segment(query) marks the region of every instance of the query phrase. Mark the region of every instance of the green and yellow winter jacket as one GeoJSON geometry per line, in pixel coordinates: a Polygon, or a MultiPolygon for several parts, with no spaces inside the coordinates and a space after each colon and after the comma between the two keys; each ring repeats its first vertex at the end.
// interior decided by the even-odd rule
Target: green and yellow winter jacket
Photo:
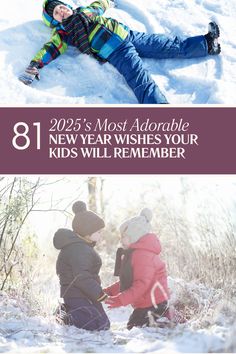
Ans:
{"type": "Polygon", "coordinates": [[[106,60],[113,51],[124,41],[127,36],[129,31],[128,27],[114,19],[102,16],[109,6],[109,0],[98,0],[92,3],[87,7],[79,7],[73,11],[73,15],[61,23],[57,22],[47,13],[45,8],[47,3],[53,0],[45,0],[43,7],[43,20],[47,26],[53,28],[52,35],[50,41],[44,44],[43,48],[38,52],[32,60],[40,68],[48,64],[66,51],[69,44],[70,45],[77,47],[81,52],[94,55],[98,59],[106,60]]]}

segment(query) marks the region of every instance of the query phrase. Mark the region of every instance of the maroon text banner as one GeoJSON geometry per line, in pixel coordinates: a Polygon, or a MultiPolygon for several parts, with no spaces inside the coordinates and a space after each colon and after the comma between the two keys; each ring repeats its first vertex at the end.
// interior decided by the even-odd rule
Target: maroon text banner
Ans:
{"type": "Polygon", "coordinates": [[[73,107],[39,108],[0,108],[0,174],[6,174],[236,174],[236,108],[218,107],[170,108],[165,106],[149,108],[142,107],[88,108],[73,107]]]}

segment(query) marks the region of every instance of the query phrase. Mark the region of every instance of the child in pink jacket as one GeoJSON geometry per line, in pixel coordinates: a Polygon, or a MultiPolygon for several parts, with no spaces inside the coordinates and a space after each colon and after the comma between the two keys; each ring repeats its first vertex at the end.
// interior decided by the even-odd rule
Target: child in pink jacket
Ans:
{"type": "Polygon", "coordinates": [[[117,250],[115,271],[115,275],[119,275],[120,280],[114,284],[103,290],[109,296],[106,301],[110,308],[125,306],[131,304],[134,310],[129,319],[127,326],[128,330],[135,326],[141,327],[150,325],[150,313],[154,319],[162,317],[169,317],[169,310],[168,305],[169,293],[167,283],[167,279],[166,264],[160,259],[161,246],[157,235],[151,232],[151,226],[150,222],[152,218],[152,212],[146,208],[141,211],[140,215],[125,221],[120,227],[122,247],[117,250]]]}

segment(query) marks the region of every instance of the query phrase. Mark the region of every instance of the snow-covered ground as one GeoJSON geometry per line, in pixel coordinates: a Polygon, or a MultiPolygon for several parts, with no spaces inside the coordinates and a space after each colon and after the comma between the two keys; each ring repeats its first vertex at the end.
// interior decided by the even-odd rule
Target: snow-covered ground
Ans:
{"type": "Polygon", "coordinates": [[[72,326],[62,326],[56,323],[53,315],[32,315],[32,308],[21,299],[10,297],[0,292],[0,352],[17,353],[39,353],[100,352],[113,353],[117,352],[130,353],[185,353],[230,352],[236,351],[236,343],[233,343],[234,338],[232,324],[233,310],[231,304],[220,306],[221,292],[191,283],[187,284],[180,280],[169,279],[170,286],[176,291],[172,294],[172,302],[176,304],[183,299],[183,289],[190,299],[197,304],[196,312],[189,321],[171,328],[152,327],[148,328],[133,328],[130,332],[126,328],[126,323],[131,311],[130,307],[106,310],[111,321],[111,331],[91,332],[78,329],[72,326]]]}
{"type": "MultiPolygon", "coordinates": [[[[140,31],[162,33],[170,35],[191,36],[206,33],[209,20],[216,19],[221,27],[221,36],[222,54],[218,57],[210,57],[201,59],[183,60],[145,60],[145,64],[171,104],[236,104],[236,44],[235,40],[236,32],[236,2],[231,0],[145,0],[116,0],[118,8],[108,9],[107,16],[116,18],[133,29],[140,31]]],[[[35,54],[50,37],[50,30],[41,22],[41,9],[42,1],[22,0],[12,0],[11,2],[1,1],[0,24],[0,104],[9,105],[34,104],[133,104],[137,103],[134,96],[118,72],[108,63],[102,65],[92,58],[81,54],[73,48],[41,71],[41,81],[33,83],[32,87],[26,87],[17,80],[18,75],[26,66],[35,54]]],[[[91,3],[86,0],[74,0],[74,5],[91,3]]]]}

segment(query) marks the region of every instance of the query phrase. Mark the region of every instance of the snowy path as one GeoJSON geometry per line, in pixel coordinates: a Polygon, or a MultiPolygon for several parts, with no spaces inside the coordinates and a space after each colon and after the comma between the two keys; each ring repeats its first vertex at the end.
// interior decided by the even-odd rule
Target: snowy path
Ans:
{"type": "Polygon", "coordinates": [[[84,352],[129,352],[133,353],[158,352],[168,351],[173,353],[186,352],[215,352],[224,350],[227,328],[220,326],[215,326],[208,330],[195,330],[185,325],[179,325],[176,329],[147,328],[141,329],[135,328],[130,331],[126,330],[125,326],[129,311],[126,309],[113,310],[109,315],[112,322],[112,327],[110,331],[97,333],[93,333],[78,329],[74,327],[61,326],[55,323],[54,319],[38,317],[26,317],[13,301],[6,306],[1,305],[0,340],[0,352],[25,353],[40,353],[44,352],[51,353],[84,352]]]}
{"type": "MultiPolygon", "coordinates": [[[[197,316],[184,324],[179,324],[172,328],[133,328],[130,332],[126,328],[126,324],[132,310],[130,306],[111,310],[106,309],[108,315],[111,322],[111,327],[110,331],[92,332],[79,329],[72,326],[62,326],[56,323],[54,317],[50,315],[38,316],[31,314],[35,310],[20,298],[11,298],[0,292],[0,353],[61,353],[76,352],[137,353],[161,353],[165,352],[172,353],[189,353],[226,352],[235,336],[231,334],[232,328],[232,319],[228,315],[227,309],[220,309],[221,296],[219,291],[179,280],[169,279],[170,289],[175,289],[175,293],[172,292],[172,300],[174,304],[179,300],[183,301],[183,289],[189,300],[199,304],[199,308],[195,310],[197,316]],[[214,307],[217,303],[218,308],[214,307]]],[[[53,312],[51,304],[46,313],[53,312]]],[[[55,293],[48,296],[55,300],[55,293]]],[[[231,307],[231,316],[234,316],[231,307]]],[[[232,348],[236,348],[234,343],[232,348]]]]}
{"type": "MultiPolygon", "coordinates": [[[[118,8],[109,9],[106,16],[112,16],[125,23],[131,28],[139,31],[163,33],[183,36],[205,34],[210,19],[215,19],[220,23],[221,32],[222,55],[205,59],[179,60],[145,60],[145,65],[166,95],[169,101],[174,104],[235,104],[236,78],[236,44],[234,39],[236,34],[236,3],[229,0],[217,1],[219,0],[165,0],[161,2],[157,0],[138,1],[126,0],[117,0],[118,8]]],[[[24,87],[17,79],[18,74],[22,71],[37,51],[50,36],[50,30],[44,26],[41,20],[41,1],[33,2],[29,0],[12,0],[11,12],[9,13],[7,1],[3,3],[0,18],[0,103],[9,105],[18,104],[117,104],[135,104],[136,100],[133,94],[126,85],[119,73],[108,63],[101,65],[93,59],[79,54],[77,50],[72,48],[66,53],[41,71],[41,81],[33,83],[32,87],[24,87]]],[[[91,1],[83,0],[84,5],[91,1]]],[[[77,0],[73,4],[80,4],[77,0]]]]}

